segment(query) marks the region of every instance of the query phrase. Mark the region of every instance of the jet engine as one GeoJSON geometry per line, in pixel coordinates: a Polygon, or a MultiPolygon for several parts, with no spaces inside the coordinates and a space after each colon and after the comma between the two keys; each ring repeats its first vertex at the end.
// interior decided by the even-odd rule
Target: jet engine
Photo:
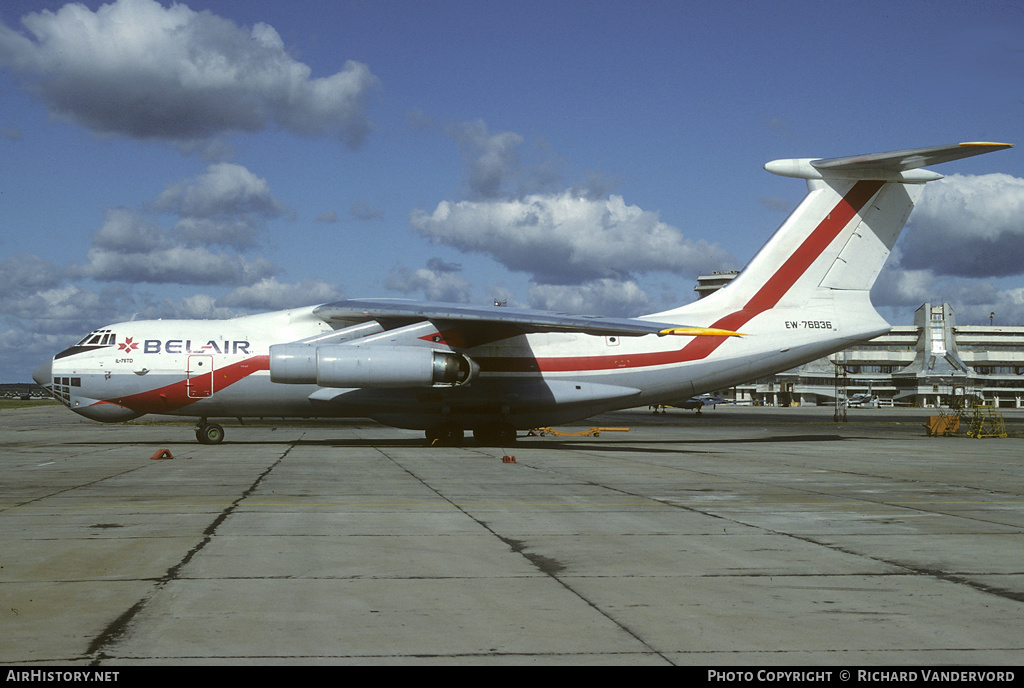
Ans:
{"type": "Polygon", "coordinates": [[[297,384],[315,384],[322,387],[343,388],[423,387],[467,385],[479,373],[479,366],[467,356],[461,353],[406,346],[360,346],[337,344],[322,345],[294,343],[271,346],[269,366],[271,379],[274,383],[297,384]]]}

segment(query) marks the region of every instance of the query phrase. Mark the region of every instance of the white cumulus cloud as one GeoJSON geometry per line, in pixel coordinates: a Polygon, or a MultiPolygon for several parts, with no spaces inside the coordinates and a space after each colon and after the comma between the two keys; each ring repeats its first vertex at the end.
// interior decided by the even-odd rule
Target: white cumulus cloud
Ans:
{"type": "Polygon", "coordinates": [[[277,217],[284,211],[281,205],[272,195],[266,180],[256,175],[241,165],[230,163],[216,163],[209,166],[205,173],[196,178],[169,185],[157,198],[156,207],[163,210],[172,210],[180,215],[198,218],[207,218],[225,215],[252,214],[264,217],[277,217]]]}
{"type": "Polygon", "coordinates": [[[665,271],[692,276],[701,271],[731,267],[735,262],[730,253],[716,244],[686,239],[680,230],[660,220],[657,213],[626,204],[621,196],[612,195],[604,199],[588,199],[566,191],[558,194],[535,194],[509,201],[483,201],[441,202],[432,213],[414,211],[411,217],[412,227],[430,240],[465,251],[485,254],[512,270],[531,274],[536,282],[547,284],[576,284],[603,278],[621,279],[635,272],[665,271]]]}
{"type": "Polygon", "coordinates": [[[906,234],[901,243],[903,268],[926,269],[936,274],[966,277],[992,277],[1024,274],[1024,179],[1005,174],[953,175],[927,185],[911,216],[906,234]]]}
{"type": "Polygon", "coordinates": [[[426,267],[414,270],[404,267],[397,267],[390,272],[385,281],[386,288],[408,294],[417,292],[422,293],[427,300],[454,303],[470,303],[471,283],[458,274],[460,270],[459,266],[447,264],[438,259],[431,259],[426,267]]]}
{"type": "Polygon", "coordinates": [[[910,218],[906,229],[872,291],[872,299],[883,311],[902,312],[926,302],[938,303],[947,302],[953,306],[959,324],[988,324],[991,313],[1002,324],[1024,322],[1024,301],[1016,277],[1024,273],[1024,180],[1007,174],[953,175],[927,185],[910,218]]]}
{"type": "Polygon", "coordinates": [[[343,292],[335,285],[329,284],[321,280],[305,280],[292,284],[280,283],[275,277],[268,277],[250,285],[243,286],[216,300],[217,306],[242,308],[252,310],[278,310],[316,304],[338,300],[344,297],[343,292]]]}
{"type": "Polygon", "coordinates": [[[530,287],[529,297],[531,307],[536,309],[579,314],[597,314],[611,316],[633,316],[651,310],[651,302],[644,290],[634,281],[605,278],[588,282],[581,285],[563,285],[535,284],[530,287]]]}
{"type": "Polygon", "coordinates": [[[117,0],[92,11],[82,4],[68,4],[56,11],[44,10],[21,17],[21,32],[0,23],[0,64],[24,75],[29,87],[53,112],[98,132],[137,138],[189,142],[240,131],[258,131],[274,125],[300,135],[332,135],[356,147],[371,129],[365,113],[367,96],[378,87],[378,81],[366,65],[349,60],[341,71],[319,79],[312,76],[310,67],[291,58],[275,28],[262,23],[246,29],[208,11],[197,12],[180,3],[165,8],[154,0],[117,0]]]}

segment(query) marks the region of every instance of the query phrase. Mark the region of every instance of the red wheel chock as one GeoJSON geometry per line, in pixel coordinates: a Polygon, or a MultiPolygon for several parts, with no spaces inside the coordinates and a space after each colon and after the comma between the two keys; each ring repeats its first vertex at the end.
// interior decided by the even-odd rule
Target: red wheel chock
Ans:
{"type": "Polygon", "coordinates": [[[167,449],[161,449],[155,453],[151,456],[151,460],[165,460],[174,458],[170,451],[167,449]]]}

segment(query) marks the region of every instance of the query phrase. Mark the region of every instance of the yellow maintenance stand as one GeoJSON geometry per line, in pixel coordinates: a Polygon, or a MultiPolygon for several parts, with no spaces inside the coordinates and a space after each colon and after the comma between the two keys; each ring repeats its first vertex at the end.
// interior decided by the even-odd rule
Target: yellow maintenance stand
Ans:
{"type": "Polygon", "coordinates": [[[1008,435],[1005,428],[1005,423],[1002,414],[992,406],[978,405],[973,408],[967,433],[969,437],[978,438],[993,437],[1006,438],[1008,435]]]}
{"type": "Polygon", "coordinates": [[[587,430],[576,432],[569,432],[561,431],[548,427],[541,427],[530,430],[526,436],[543,436],[547,435],[573,437],[586,436],[600,436],[600,432],[628,432],[631,428],[615,427],[594,427],[587,430]]]}

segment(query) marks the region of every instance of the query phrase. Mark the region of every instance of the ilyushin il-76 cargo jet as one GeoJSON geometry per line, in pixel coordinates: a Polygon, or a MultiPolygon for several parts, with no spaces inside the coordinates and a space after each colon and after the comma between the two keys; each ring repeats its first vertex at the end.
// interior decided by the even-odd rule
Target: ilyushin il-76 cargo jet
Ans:
{"type": "Polygon", "coordinates": [[[221,443],[225,430],[211,419],[230,417],[363,417],[396,427],[423,430],[431,443],[459,444],[469,429],[481,444],[514,443],[518,430],[564,423],[615,409],[666,404],[785,370],[888,332],[890,328],[870,303],[869,293],[925,183],[942,177],[922,167],[1007,148],[1008,144],[964,143],[953,145],[830,159],[784,159],[765,164],[768,172],[807,180],[808,195],[732,283],[705,298],[675,309],[630,319],[575,316],[500,307],[473,307],[399,300],[348,300],[227,320],[172,320],[123,322],[98,329],[38,368],[33,377],[73,411],[96,421],[117,422],[152,414],[198,417],[196,435],[201,444],[221,443]]]}

